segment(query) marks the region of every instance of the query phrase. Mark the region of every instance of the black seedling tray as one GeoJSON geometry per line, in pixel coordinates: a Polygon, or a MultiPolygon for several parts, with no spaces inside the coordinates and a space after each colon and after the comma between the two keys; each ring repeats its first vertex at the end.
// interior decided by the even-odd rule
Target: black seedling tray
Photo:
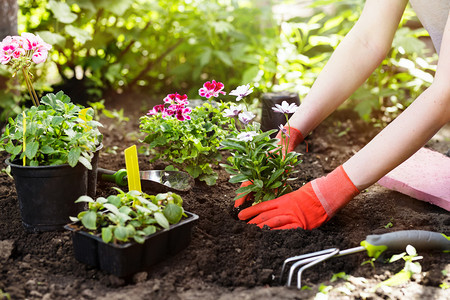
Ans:
{"type": "Polygon", "coordinates": [[[169,228],[160,230],[153,234],[145,238],[145,242],[141,244],[135,242],[131,242],[123,244],[104,243],[100,235],[95,235],[79,229],[79,223],[69,224],[64,227],[71,231],[75,258],[80,262],[90,265],[119,277],[126,277],[133,274],[147,269],[151,266],[182,250],[188,246],[191,240],[191,235],[193,226],[198,218],[196,214],[185,212],[188,217],[173,225],[169,228]]]}

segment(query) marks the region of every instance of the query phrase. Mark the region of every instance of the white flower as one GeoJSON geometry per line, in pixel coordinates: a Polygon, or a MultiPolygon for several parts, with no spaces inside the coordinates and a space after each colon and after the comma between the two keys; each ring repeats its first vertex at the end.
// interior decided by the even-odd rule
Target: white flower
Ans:
{"type": "Polygon", "coordinates": [[[257,132],[253,131],[248,131],[250,132],[243,132],[237,135],[236,139],[240,141],[248,142],[253,140],[253,137],[258,135],[257,132]]]}
{"type": "Polygon", "coordinates": [[[223,115],[226,117],[234,117],[238,115],[243,111],[244,107],[241,105],[234,105],[229,108],[230,109],[225,109],[223,115]]]}
{"type": "Polygon", "coordinates": [[[255,118],[255,116],[252,112],[246,111],[243,112],[238,115],[238,117],[239,121],[246,125],[254,118],[255,118]]]}
{"type": "Polygon", "coordinates": [[[250,84],[246,84],[248,85],[243,85],[239,86],[234,90],[233,90],[228,94],[231,95],[237,96],[236,101],[240,101],[244,97],[248,95],[253,92],[253,87],[250,87],[250,84]]]}
{"type": "Polygon", "coordinates": [[[285,128],[283,124],[280,124],[279,127],[280,131],[286,136],[289,138],[290,136],[288,132],[287,128],[285,128]]]}
{"type": "Polygon", "coordinates": [[[288,102],[287,101],[283,101],[281,105],[277,104],[274,105],[276,106],[271,108],[276,112],[278,112],[284,114],[288,114],[295,113],[298,107],[295,103],[288,104],[288,102]]]}

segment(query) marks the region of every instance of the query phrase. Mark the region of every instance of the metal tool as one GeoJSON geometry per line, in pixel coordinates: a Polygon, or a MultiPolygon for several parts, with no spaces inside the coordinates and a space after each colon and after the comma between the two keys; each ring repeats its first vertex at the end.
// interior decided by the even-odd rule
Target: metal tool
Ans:
{"type": "MultiPolygon", "coordinates": [[[[190,190],[194,184],[194,179],[187,173],[179,171],[151,170],[139,172],[140,176],[142,189],[147,192],[159,193],[170,192],[185,192],[190,190]]],[[[97,169],[98,178],[101,180],[115,183],[120,186],[128,186],[127,172],[126,169],[121,169],[117,171],[118,172],[101,168],[97,169]]]]}
{"type": "Polygon", "coordinates": [[[378,258],[384,250],[404,251],[407,245],[412,245],[418,250],[450,250],[450,238],[444,234],[435,232],[419,230],[407,230],[375,235],[368,235],[365,240],[360,243],[360,246],[344,250],[340,250],[337,248],[333,248],[292,257],[285,260],[283,264],[280,276],[280,283],[282,282],[284,271],[288,264],[292,263],[288,274],[286,286],[290,286],[296,269],[300,268],[297,273],[297,288],[301,290],[301,275],[304,270],[333,257],[338,257],[359,252],[366,250],[370,257],[378,258]]]}

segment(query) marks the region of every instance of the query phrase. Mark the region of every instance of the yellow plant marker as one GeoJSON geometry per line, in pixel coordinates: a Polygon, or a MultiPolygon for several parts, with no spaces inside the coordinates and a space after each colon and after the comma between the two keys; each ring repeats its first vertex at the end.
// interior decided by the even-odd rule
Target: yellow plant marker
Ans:
{"type": "MultiPolygon", "coordinates": [[[[87,111],[91,108],[87,107],[89,108],[85,108],[81,110],[80,109],[79,116],[83,121],[87,123],[87,119],[86,117],[87,111]]],[[[83,126],[85,127],[85,131],[89,131],[91,128],[85,124],[83,126]]]]}
{"type": "MultiPolygon", "coordinates": [[[[26,146],[26,135],[25,137],[26,129],[26,117],[25,112],[22,113],[23,117],[23,151],[25,154],[26,146]]],[[[26,157],[24,154],[23,161],[23,166],[27,165],[26,164],[26,157]]]]}
{"type": "Polygon", "coordinates": [[[141,192],[142,192],[140,179],[139,168],[138,162],[137,149],[135,145],[132,146],[124,150],[125,160],[127,173],[128,185],[129,190],[135,190],[141,192]]]}

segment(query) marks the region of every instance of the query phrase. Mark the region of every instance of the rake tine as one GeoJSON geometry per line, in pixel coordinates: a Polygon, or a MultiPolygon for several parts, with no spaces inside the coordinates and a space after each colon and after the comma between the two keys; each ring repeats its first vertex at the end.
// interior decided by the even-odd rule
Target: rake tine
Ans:
{"type": "Polygon", "coordinates": [[[284,260],[283,266],[281,268],[280,280],[280,284],[282,283],[284,270],[285,269],[287,264],[293,261],[303,260],[304,259],[312,257],[316,257],[316,256],[329,253],[334,251],[337,248],[330,248],[332,249],[328,249],[300,255],[290,257],[284,260]]]}
{"type": "Polygon", "coordinates": [[[327,260],[327,259],[332,257],[339,253],[339,249],[335,249],[335,251],[331,252],[331,253],[320,256],[319,258],[306,265],[299,269],[298,273],[297,274],[297,289],[301,289],[301,275],[304,270],[321,262],[327,260]]]}
{"type": "MultiPolygon", "coordinates": [[[[301,265],[307,263],[314,260],[319,256],[321,255],[330,253],[336,250],[338,248],[330,248],[332,249],[328,249],[315,252],[312,253],[308,253],[288,258],[283,263],[281,272],[280,277],[280,285],[282,282],[283,275],[286,265],[289,263],[295,261],[302,261],[303,263],[299,265],[301,265]]],[[[289,276],[290,278],[291,276],[291,271],[290,269],[289,276]]]]}

